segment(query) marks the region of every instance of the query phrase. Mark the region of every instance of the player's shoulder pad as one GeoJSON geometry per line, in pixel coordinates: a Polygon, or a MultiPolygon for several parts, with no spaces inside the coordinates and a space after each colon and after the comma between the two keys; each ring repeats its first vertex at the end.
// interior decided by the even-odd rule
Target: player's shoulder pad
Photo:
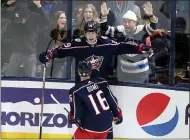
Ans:
{"type": "Polygon", "coordinates": [[[74,86],[69,90],[69,94],[72,94],[75,90],[75,86],[74,86]]]}
{"type": "Polygon", "coordinates": [[[84,89],[82,87],[85,87],[85,84],[84,83],[76,83],[75,86],[72,88],[72,92],[76,94],[76,93],[79,93],[77,91],[80,91],[81,89],[84,89]],[[80,90],[79,90],[80,89],[80,90]]]}
{"type": "Polygon", "coordinates": [[[106,44],[111,43],[111,39],[109,37],[105,36],[100,36],[100,40],[106,44]]]}
{"type": "Polygon", "coordinates": [[[71,91],[72,93],[76,91],[80,88],[82,87],[81,83],[77,83],[70,89],[70,93],[71,91]]]}

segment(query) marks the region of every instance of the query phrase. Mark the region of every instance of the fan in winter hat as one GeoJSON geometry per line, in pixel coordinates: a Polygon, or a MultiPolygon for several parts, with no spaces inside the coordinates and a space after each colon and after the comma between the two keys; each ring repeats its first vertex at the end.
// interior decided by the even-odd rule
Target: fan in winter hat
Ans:
{"type": "Polygon", "coordinates": [[[137,21],[137,17],[135,13],[130,10],[129,10],[124,14],[123,19],[128,19],[132,20],[137,21]]]}

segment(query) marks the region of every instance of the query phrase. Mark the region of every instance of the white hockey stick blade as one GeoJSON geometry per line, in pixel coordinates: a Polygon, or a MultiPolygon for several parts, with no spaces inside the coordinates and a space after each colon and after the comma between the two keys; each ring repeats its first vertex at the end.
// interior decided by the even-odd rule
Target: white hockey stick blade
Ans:
{"type": "Polygon", "coordinates": [[[60,102],[56,101],[58,100],[54,98],[56,97],[52,96],[54,95],[52,94],[50,95],[53,100],[58,104],[60,104],[60,102]]]}

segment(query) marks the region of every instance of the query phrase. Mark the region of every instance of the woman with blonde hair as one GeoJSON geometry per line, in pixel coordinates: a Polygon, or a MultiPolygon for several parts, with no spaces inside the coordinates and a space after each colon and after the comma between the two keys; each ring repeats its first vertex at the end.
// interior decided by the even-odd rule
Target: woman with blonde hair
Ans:
{"type": "Polygon", "coordinates": [[[79,37],[84,34],[84,26],[87,21],[94,21],[98,23],[99,23],[100,19],[98,18],[98,14],[96,9],[94,5],[92,4],[88,4],[84,5],[82,8],[81,6],[82,10],[82,11],[80,15],[79,14],[80,18],[76,19],[75,18],[74,29],[73,35],[74,37],[75,38],[79,37]]]}

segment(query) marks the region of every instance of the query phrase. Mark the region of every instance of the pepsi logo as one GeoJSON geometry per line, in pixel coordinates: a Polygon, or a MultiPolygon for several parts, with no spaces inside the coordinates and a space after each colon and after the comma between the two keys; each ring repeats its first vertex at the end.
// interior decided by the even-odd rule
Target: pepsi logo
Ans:
{"type": "Polygon", "coordinates": [[[178,109],[176,105],[172,101],[170,97],[164,94],[160,93],[150,93],[141,99],[137,107],[136,112],[137,121],[140,127],[147,133],[153,136],[163,136],[167,135],[173,131],[177,125],[179,117],[178,109]],[[171,112],[166,114],[166,110],[170,109],[171,108],[175,109],[174,110],[172,114],[171,112]],[[165,118],[160,120],[162,120],[162,122],[161,123],[157,121],[164,114],[165,114],[165,118]]]}

